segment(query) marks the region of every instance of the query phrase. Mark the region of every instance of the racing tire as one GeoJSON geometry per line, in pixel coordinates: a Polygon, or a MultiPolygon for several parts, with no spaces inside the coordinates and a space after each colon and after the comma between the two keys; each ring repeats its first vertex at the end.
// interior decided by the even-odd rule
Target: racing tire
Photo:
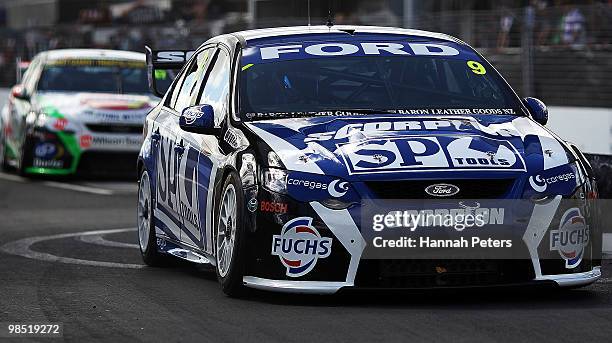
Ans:
{"type": "Polygon", "coordinates": [[[27,165],[26,163],[33,152],[33,148],[31,138],[30,140],[27,134],[26,134],[23,140],[21,147],[19,162],[17,169],[18,175],[24,177],[28,176],[26,172],[27,165]]]}
{"type": "Polygon", "coordinates": [[[7,149],[6,144],[6,140],[3,128],[0,128],[0,170],[3,171],[8,171],[10,168],[9,164],[6,157],[6,153],[7,149]]]}
{"type": "Polygon", "coordinates": [[[137,210],[138,238],[140,250],[144,263],[149,266],[156,267],[163,266],[168,258],[157,250],[157,240],[153,218],[151,187],[151,183],[148,171],[145,170],[140,174],[138,186],[138,199],[137,210]]]}
{"type": "Polygon", "coordinates": [[[245,241],[244,214],[244,197],[241,184],[236,173],[233,172],[228,175],[223,184],[221,193],[215,204],[215,220],[214,238],[215,258],[216,262],[215,267],[217,278],[223,292],[230,297],[237,297],[243,295],[245,290],[243,285],[244,265],[244,245],[245,241]]]}

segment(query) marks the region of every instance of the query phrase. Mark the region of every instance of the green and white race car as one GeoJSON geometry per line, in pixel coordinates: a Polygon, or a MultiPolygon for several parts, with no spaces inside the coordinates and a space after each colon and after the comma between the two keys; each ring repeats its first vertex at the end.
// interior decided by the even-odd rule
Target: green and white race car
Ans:
{"type": "MultiPolygon", "coordinates": [[[[34,57],[21,83],[12,88],[7,104],[2,112],[2,129],[0,133],[0,162],[3,167],[15,167],[21,175],[39,174],[60,175],[84,174],[89,175],[112,175],[132,173],[141,144],[144,117],[159,100],[149,93],[146,67],[144,54],[132,52],[91,49],[67,49],[43,52],[34,57]]],[[[159,74],[157,82],[164,82],[165,75],[159,74]]]]}

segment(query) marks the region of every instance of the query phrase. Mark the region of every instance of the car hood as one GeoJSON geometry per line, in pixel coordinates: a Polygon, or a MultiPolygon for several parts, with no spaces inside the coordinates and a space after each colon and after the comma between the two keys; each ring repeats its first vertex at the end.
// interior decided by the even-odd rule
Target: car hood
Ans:
{"type": "Polygon", "coordinates": [[[75,120],[88,123],[130,123],[139,124],[143,123],[146,115],[155,105],[158,99],[144,95],[110,94],[100,93],[42,92],[35,97],[34,101],[39,110],[51,115],[65,118],[69,120],[75,120]]]}
{"type": "Polygon", "coordinates": [[[423,178],[502,178],[535,173],[566,164],[570,158],[564,143],[553,134],[529,118],[506,115],[434,116],[409,116],[385,115],[381,116],[322,117],[258,121],[247,123],[247,128],[265,142],[276,152],[287,169],[297,171],[341,177],[347,180],[373,180],[423,178]]]}

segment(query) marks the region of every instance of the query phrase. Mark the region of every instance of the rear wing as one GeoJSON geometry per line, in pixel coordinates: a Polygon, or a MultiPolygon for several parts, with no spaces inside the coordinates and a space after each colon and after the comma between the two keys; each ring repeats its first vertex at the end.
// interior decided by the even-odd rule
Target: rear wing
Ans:
{"type": "Polygon", "coordinates": [[[192,50],[154,50],[147,46],[145,48],[148,73],[149,86],[152,93],[159,97],[163,97],[175,76],[196,51],[192,50]]]}

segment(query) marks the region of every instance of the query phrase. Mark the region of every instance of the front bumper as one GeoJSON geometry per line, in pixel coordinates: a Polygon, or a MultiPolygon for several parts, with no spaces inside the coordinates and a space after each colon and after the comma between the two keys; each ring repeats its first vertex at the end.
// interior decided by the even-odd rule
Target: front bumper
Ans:
{"type": "Polygon", "coordinates": [[[258,209],[250,211],[248,225],[250,232],[247,265],[243,282],[246,287],[290,293],[332,294],[344,289],[429,289],[524,286],[582,287],[595,282],[601,277],[600,260],[592,252],[592,245],[585,253],[585,257],[578,266],[568,269],[562,259],[554,259],[544,254],[548,249],[548,242],[538,243],[535,250],[528,251],[526,243],[520,258],[513,260],[446,261],[438,260],[380,260],[363,258],[363,253],[366,243],[358,226],[359,220],[358,209],[333,210],[316,201],[306,203],[262,190],[258,195],[258,209]],[[332,238],[331,254],[314,262],[316,266],[305,274],[293,274],[275,250],[273,237],[280,237],[286,224],[297,217],[312,218],[312,225],[322,237],[332,238]],[[435,273],[438,265],[445,266],[443,275],[435,273]],[[482,267],[467,267],[463,264],[482,263],[482,267]]]}
{"type": "MultiPolygon", "coordinates": [[[[302,294],[334,294],[341,290],[355,288],[354,284],[347,282],[329,282],[307,281],[275,280],[268,279],[251,276],[245,276],[243,279],[244,286],[260,290],[302,294]]],[[[601,276],[601,268],[598,266],[587,272],[571,274],[547,275],[539,277],[533,280],[517,283],[490,285],[487,287],[512,286],[555,286],[563,288],[581,287],[589,285],[597,281],[601,276]]],[[[465,286],[466,289],[474,286],[465,286]]]]}
{"type": "Polygon", "coordinates": [[[134,171],[142,139],[141,134],[98,134],[87,131],[78,132],[62,131],[52,131],[46,128],[35,128],[30,134],[30,143],[25,152],[25,169],[26,174],[51,175],[56,175],[60,176],[80,174],[85,175],[108,176],[131,175],[134,171]]]}

